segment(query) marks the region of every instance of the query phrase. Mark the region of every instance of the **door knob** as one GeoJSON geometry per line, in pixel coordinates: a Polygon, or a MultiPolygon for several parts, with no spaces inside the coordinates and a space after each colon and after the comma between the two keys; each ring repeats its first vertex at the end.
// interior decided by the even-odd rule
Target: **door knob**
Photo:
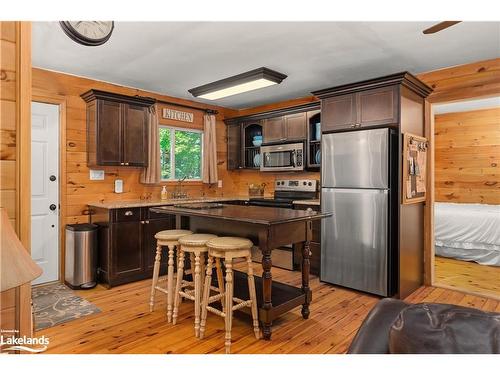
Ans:
{"type": "Polygon", "coordinates": [[[55,181],[56,180],[56,176],[55,175],[51,175],[49,178],[50,181],[55,181]]]}
{"type": "Polygon", "coordinates": [[[49,207],[49,208],[51,211],[55,211],[57,207],[55,204],[51,204],[49,207]]]}

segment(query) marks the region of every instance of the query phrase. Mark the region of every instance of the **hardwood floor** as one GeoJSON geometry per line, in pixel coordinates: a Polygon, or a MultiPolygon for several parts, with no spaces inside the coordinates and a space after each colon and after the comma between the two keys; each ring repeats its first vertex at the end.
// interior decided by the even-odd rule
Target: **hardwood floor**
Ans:
{"type": "Polygon", "coordinates": [[[476,294],[480,294],[492,298],[500,299],[500,267],[488,266],[478,264],[474,262],[470,262],[436,256],[435,259],[435,284],[439,286],[443,286],[476,294]]]}
{"type": "MultiPolygon", "coordinates": [[[[166,323],[165,295],[157,293],[155,312],[149,313],[150,280],[145,280],[107,290],[101,286],[89,291],[78,291],[77,294],[97,305],[103,312],[37,332],[38,336],[44,335],[51,340],[47,353],[224,353],[224,326],[223,319],[208,313],[206,339],[200,340],[194,337],[193,302],[185,302],[180,306],[179,320],[176,326],[166,323]]],[[[233,318],[232,353],[342,353],[346,351],[353,337],[364,318],[380,298],[323,283],[315,276],[310,283],[313,293],[310,319],[302,319],[299,308],[274,321],[272,341],[255,340],[250,320],[240,316],[233,318]]],[[[451,303],[493,311],[500,311],[499,301],[433,287],[422,287],[406,299],[411,302],[429,301],[451,303]]],[[[273,279],[300,286],[300,273],[273,268],[273,279]]],[[[260,273],[260,265],[256,265],[256,271],[260,273]]]]}

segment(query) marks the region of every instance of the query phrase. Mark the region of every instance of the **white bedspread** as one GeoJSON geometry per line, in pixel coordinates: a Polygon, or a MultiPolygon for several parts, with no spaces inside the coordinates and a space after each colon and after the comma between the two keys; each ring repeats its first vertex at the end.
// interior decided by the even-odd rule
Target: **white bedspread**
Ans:
{"type": "Polygon", "coordinates": [[[435,203],[435,236],[436,254],[442,256],[451,257],[463,260],[474,261],[481,264],[500,266],[500,205],[472,204],[440,203],[435,203]]]}

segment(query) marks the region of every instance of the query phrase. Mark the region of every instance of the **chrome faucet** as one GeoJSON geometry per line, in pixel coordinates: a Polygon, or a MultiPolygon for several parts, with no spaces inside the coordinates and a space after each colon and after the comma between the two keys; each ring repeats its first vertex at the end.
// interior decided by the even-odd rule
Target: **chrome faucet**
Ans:
{"type": "Polygon", "coordinates": [[[178,199],[187,198],[187,192],[184,192],[182,188],[182,184],[184,180],[185,180],[187,176],[182,177],[184,178],[178,180],[178,184],[172,193],[172,198],[174,199],[178,199]]]}

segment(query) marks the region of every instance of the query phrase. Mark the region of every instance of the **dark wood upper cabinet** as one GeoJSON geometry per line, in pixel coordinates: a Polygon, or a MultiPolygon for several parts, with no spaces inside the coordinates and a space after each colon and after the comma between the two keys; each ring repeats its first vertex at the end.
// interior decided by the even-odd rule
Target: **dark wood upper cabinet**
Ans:
{"type": "Polygon", "coordinates": [[[307,112],[301,112],[297,113],[284,116],[285,136],[287,140],[305,140],[307,136],[307,112]]]}
{"type": "Polygon", "coordinates": [[[97,117],[95,121],[93,119],[92,124],[96,127],[93,129],[89,129],[88,134],[89,138],[95,135],[95,140],[91,143],[95,146],[95,150],[88,150],[96,153],[96,164],[101,165],[117,165],[123,160],[121,143],[117,143],[117,139],[121,138],[122,109],[120,103],[112,101],[100,100],[97,103],[97,117]]]}
{"type": "Polygon", "coordinates": [[[306,112],[300,112],[282,116],[270,118],[263,120],[263,143],[272,143],[289,141],[300,140],[305,140],[307,136],[307,116],[306,112]]]}
{"type": "Polygon", "coordinates": [[[241,124],[231,124],[227,126],[227,170],[233,170],[238,169],[242,167],[241,160],[242,149],[241,140],[241,124]]]}
{"type": "Polygon", "coordinates": [[[356,123],[357,114],[356,111],[356,94],[346,94],[348,95],[335,96],[322,101],[322,107],[321,111],[322,115],[322,122],[321,124],[323,132],[341,129],[351,127],[356,123]]]}
{"type": "Polygon", "coordinates": [[[398,122],[398,90],[397,86],[389,86],[365,91],[357,93],[357,118],[356,122],[362,126],[373,126],[387,124],[393,124],[398,122]]]}
{"type": "Polygon", "coordinates": [[[422,97],[426,97],[432,90],[408,72],[403,72],[387,76],[316,91],[312,94],[321,99],[321,124],[323,132],[342,130],[354,128],[385,126],[399,126],[400,103],[401,89],[408,89],[422,97]]]}
{"type": "MultiPolygon", "coordinates": [[[[224,120],[227,126],[227,167],[229,170],[240,169],[259,169],[255,162],[255,155],[260,153],[260,146],[254,146],[252,140],[255,135],[262,135],[263,139],[263,144],[272,143],[296,142],[303,141],[309,143],[312,138],[309,135],[310,131],[309,127],[310,117],[313,115],[317,115],[316,121],[319,121],[319,111],[320,103],[316,101],[293,107],[254,114],[246,116],[237,117],[224,120]]],[[[319,139],[318,144],[314,147],[319,147],[319,139]]]]}
{"type": "Polygon", "coordinates": [[[278,117],[270,118],[263,120],[263,143],[270,143],[284,141],[286,140],[286,135],[285,120],[283,115],[278,117]]]}
{"type": "Polygon", "coordinates": [[[131,166],[147,166],[148,162],[147,158],[148,152],[148,109],[143,106],[128,104],[123,104],[123,160],[131,166]]]}
{"type": "Polygon", "coordinates": [[[149,108],[156,102],[152,98],[134,97],[94,90],[90,90],[80,96],[87,102],[87,162],[89,166],[124,166],[143,167],[147,166],[148,144],[148,124],[149,108]]]}

